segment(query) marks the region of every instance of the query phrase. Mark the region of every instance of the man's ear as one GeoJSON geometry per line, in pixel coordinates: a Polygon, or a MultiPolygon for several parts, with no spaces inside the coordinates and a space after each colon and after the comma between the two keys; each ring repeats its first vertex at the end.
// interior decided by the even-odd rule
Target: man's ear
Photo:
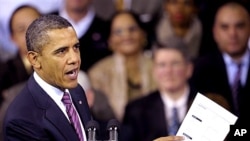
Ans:
{"type": "Polygon", "coordinates": [[[34,69],[37,69],[41,68],[41,64],[38,58],[39,57],[39,53],[32,51],[28,51],[27,57],[30,63],[34,69]]]}

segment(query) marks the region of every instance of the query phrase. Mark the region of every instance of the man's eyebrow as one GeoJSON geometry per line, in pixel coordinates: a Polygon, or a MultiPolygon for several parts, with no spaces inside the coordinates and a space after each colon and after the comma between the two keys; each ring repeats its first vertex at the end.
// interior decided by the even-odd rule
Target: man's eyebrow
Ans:
{"type": "Polygon", "coordinates": [[[244,26],[248,24],[244,21],[240,21],[235,24],[237,26],[244,26]]]}

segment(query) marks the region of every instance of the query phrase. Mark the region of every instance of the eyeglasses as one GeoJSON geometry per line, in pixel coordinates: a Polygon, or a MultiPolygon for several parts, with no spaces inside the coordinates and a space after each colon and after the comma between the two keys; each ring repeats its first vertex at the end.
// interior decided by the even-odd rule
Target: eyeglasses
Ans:
{"type": "Polygon", "coordinates": [[[120,36],[124,34],[126,32],[133,33],[139,31],[139,27],[136,25],[132,25],[134,26],[131,26],[127,28],[122,28],[124,29],[120,28],[114,29],[112,32],[113,35],[120,36]]]}

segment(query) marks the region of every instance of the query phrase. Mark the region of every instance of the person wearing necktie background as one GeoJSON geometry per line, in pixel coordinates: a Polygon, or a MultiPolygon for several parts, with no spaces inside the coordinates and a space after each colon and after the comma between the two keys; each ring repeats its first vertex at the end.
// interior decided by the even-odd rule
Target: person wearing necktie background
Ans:
{"type": "Polygon", "coordinates": [[[153,76],[158,89],[141,98],[132,101],[127,104],[124,117],[122,122],[121,135],[121,141],[151,141],[155,139],[158,141],[163,140],[162,136],[172,136],[176,135],[176,133],[190,106],[197,92],[195,89],[188,84],[188,79],[191,77],[193,68],[191,58],[187,52],[186,48],[186,44],[179,38],[174,37],[169,39],[166,43],[162,45],[160,44],[155,47],[153,51],[153,76]]]}
{"type": "Polygon", "coordinates": [[[30,25],[26,33],[26,40],[28,52],[27,57],[35,72],[30,77],[26,85],[10,105],[5,116],[3,126],[4,136],[4,140],[18,141],[21,140],[35,140],[58,141],[87,141],[84,128],[91,117],[90,111],[88,105],[84,91],[78,83],[77,78],[81,63],[79,47],[79,41],[75,31],[71,24],[65,19],[59,16],[53,15],[47,15],[39,18],[30,25]],[[76,125],[75,121],[77,121],[77,127],[73,127],[76,125]],[[67,92],[67,96],[63,94],[67,92]],[[71,114],[67,114],[69,110],[71,114]],[[70,120],[73,116],[74,120],[70,120]]]}
{"type": "MultiPolygon", "coordinates": [[[[197,88],[199,92],[204,93],[210,92],[219,94],[226,98],[229,103],[230,108],[229,110],[234,114],[238,116],[238,119],[235,126],[239,129],[243,128],[246,129],[250,129],[249,124],[249,113],[247,109],[250,105],[249,104],[250,82],[250,53],[248,45],[248,40],[250,36],[250,19],[249,13],[246,8],[243,4],[238,2],[227,2],[220,6],[216,13],[213,28],[213,35],[218,48],[220,52],[211,53],[201,58],[199,58],[195,64],[193,76],[192,75],[190,83],[197,88]]],[[[229,140],[234,140],[230,138],[233,135],[234,131],[232,131],[232,135],[229,134],[229,140]]],[[[247,140],[250,140],[249,136],[247,140]]],[[[244,140],[242,139],[236,139],[239,140],[244,140]]]]}

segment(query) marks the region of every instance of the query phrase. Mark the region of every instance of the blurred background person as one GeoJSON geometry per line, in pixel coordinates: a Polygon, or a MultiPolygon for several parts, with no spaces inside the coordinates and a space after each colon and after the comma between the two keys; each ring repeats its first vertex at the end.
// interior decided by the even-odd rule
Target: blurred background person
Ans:
{"type": "Polygon", "coordinates": [[[211,53],[201,58],[199,58],[195,64],[194,72],[191,80],[191,84],[195,86],[201,93],[209,93],[209,92],[221,94],[229,102],[230,110],[234,114],[238,116],[238,119],[235,125],[239,128],[247,128],[249,120],[249,115],[245,107],[249,107],[249,102],[248,95],[250,92],[250,77],[249,73],[250,65],[250,54],[248,45],[248,41],[250,34],[250,23],[249,14],[246,8],[241,3],[237,2],[229,2],[222,5],[217,11],[214,22],[213,31],[213,35],[218,47],[218,52],[211,53]]]}
{"type": "Polygon", "coordinates": [[[192,74],[193,66],[188,52],[185,43],[181,39],[177,38],[170,38],[165,44],[161,45],[159,44],[155,46],[153,53],[153,74],[155,81],[157,85],[157,90],[148,94],[147,96],[140,98],[129,103],[126,107],[123,123],[122,140],[126,141],[151,141],[159,137],[171,135],[175,135],[179,127],[181,122],[184,118],[197,92],[194,88],[190,86],[188,81],[192,74]]]}
{"type": "Polygon", "coordinates": [[[80,70],[79,74],[78,75],[78,82],[83,88],[85,92],[90,109],[93,119],[97,121],[98,122],[100,126],[100,130],[98,131],[97,132],[98,139],[105,140],[103,139],[108,140],[109,136],[107,133],[107,129],[106,129],[108,121],[115,118],[114,112],[113,111],[106,96],[102,91],[98,90],[95,89],[91,86],[90,81],[86,72],[80,70]]]}
{"type": "Polygon", "coordinates": [[[113,14],[116,12],[123,10],[130,10],[138,14],[143,23],[146,23],[158,19],[161,14],[162,4],[163,0],[157,0],[151,1],[153,0],[103,0],[101,1],[97,0],[93,0],[93,3],[96,10],[97,15],[98,15],[104,19],[106,20],[110,20],[113,14]]]}
{"type": "Polygon", "coordinates": [[[198,15],[200,20],[201,20],[203,28],[203,34],[200,51],[200,56],[204,56],[212,53],[218,51],[218,48],[216,47],[216,43],[213,37],[213,26],[216,13],[218,8],[223,4],[230,1],[234,1],[243,3],[243,4],[248,10],[250,13],[250,1],[248,0],[208,0],[196,0],[198,4],[198,15]]]}
{"type": "Polygon", "coordinates": [[[148,44],[144,49],[148,50],[152,50],[151,49],[152,44],[155,39],[155,35],[154,33],[156,24],[157,24],[162,14],[162,8],[163,0],[93,0],[93,4],[97,14],[98,15],[104,19],[108,21],[110,20],[112,16],[115,12],[125,10],[129,10],[139,15],[140,19],[145,27],[145,31],[147,32],[148,44]]]}
{"type": "Polygon", "coordinates": [[[107,32],[108,22],[106,22],[96,15],[95,9],[94,9],[92,4],[92,0],[63,0],[62,6],[60,7],[58,11],[52,12],[52,14],[56,14],[61,16],[68,20],[73,26],[76,31],[78,37],[80,42],[80,50],[82,63],[81,66],[81,70],[86,71],[87,73],[88,70],[94,63],[110,54],[111,54],[111,52],[108,47],[107,44],[107,32]]]}
{"type": "Polygon", "coordinates": [[[187,45],[187,49],[192,59],[196,59],[199,55],[200,44],[202,37],[202,25],[197,15],[197,6],[195,2],[195,0],[164,0],[164,9],[163,13],[164,13],[158,24],[156,28],[156,36],[157,40],[163,43],[169,40],[167,39],[173,37],[176,37],[181,38],[187,45]]]}
{"type": "Polygon", "coordinates": [[[110,28],[109,45],[113,52],[113,55],[107,57],[101,60],[94,65],[88,72],[92,85],[95,89],[103,91],[106,95],[114,111],[115,115],[118,120],[121,120],[123,116],[124,108],[128,101],[135,99],[141,96],[154,89],[154,84],[151,71],[152,63],[151,58],[143,53],[143,48],[145,47],[146,39],[146,34],[143,29],[140,21],[137,15],[131,12],[127,11],[122,11],[115,14],[111,21],[110,28]]]}
{"type": "Polygon", "coordinates": [[[4,60],[5,61],[15,56],[15,55],[18,51],[16,46],[12,41],[11,36],[9,30],[9,20],[14,10],[21,6],[22,5],[30,5],[36,8],[43,14],[49,13],[49,12],[53,11],[59,7],[62,0],[44,0],[40,1],[34,0],[0,0],[0,44],[1,44],[0,47],[1,52],[3,50],[4,51],[4,55],[2,57],[2,55],[0,51],[1,57],[0,56],[1,60],[3,58],[4,60]]]}
{"type": "Polygon", "coordinates": [[[91,110],[93,116],[96,120],[101,121],[107,121],[113,118],[115,118],[114,114],[106,96],[104,93],[98,90],[96,90],[91,86],[90,81],[88,77],[87,73],[83,72],[85,71],[80,71],[78,77],[78,81],[81,86],[82,86],[85,91],[85,92],[89,106],[91,110]]]}
{"type": "Polygon", "coordinates": [[[41,15],[39,11],[36,8],[29,5],[23,5],[19,7],[13,12],[9,22],[9,30],[11,34],[11,38],[12,40],[15,44],[17,48],[18,52],[12,59],[10,59],[6,62],[0,66],[1,69],[0,74],[0,91],[2,91],[14,85],[22,82],[27,80],[32,72],[33,72],[32,68],[26,57],[27,53],[27,49],[25,39],[25,34],[28,27],[31,23],[32,22],[41,15]]]}

